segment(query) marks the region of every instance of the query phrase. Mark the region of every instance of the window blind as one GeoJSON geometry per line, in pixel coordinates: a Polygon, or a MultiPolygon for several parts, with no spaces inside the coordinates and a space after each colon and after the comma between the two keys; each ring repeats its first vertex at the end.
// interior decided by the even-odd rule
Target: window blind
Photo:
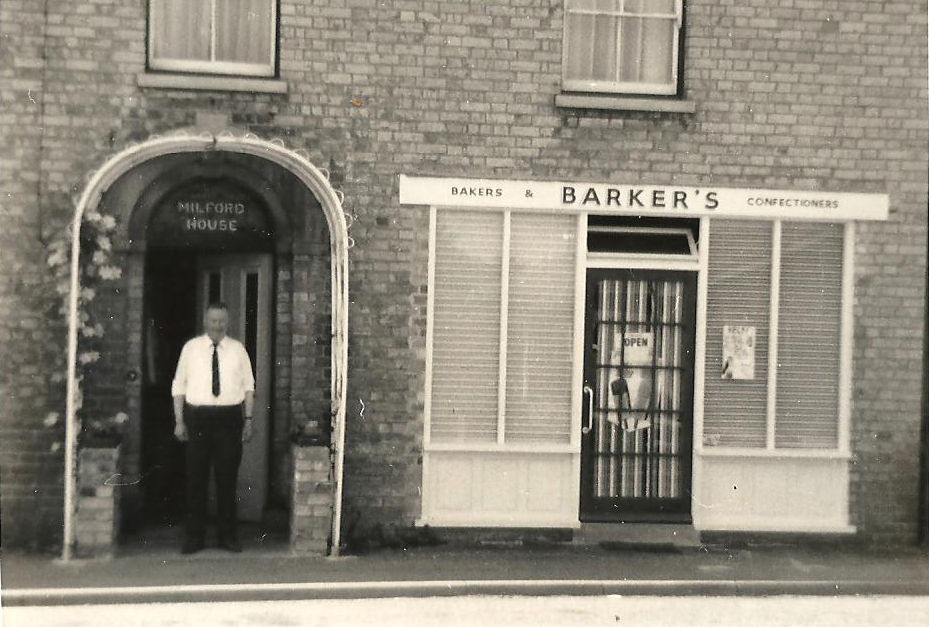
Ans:
{"type": "Polygon", "coordinates": [[[572,405],[572,376],[574,325],[576,238],[576,217],[561,215],[513,213],[511,224],[510,260],[507,337],[505,438],[506,442],[565,443],[570,441],[572,405]]]}
{"type": "Polygon", "coordinates": [[[782,228],[777,386],[775,441],[777,448],[835,448],[838,441],[838,399],[842,290],[843,224],[783,223],[782,228]]]}
{"type": "Polygon", "coordinates": [[[767,373],[772,246],[772,223],[764,221],[715,220],[711,220],[710,235],[707,309],[706,322],[706,354],[703,441],[706,446],[766,447],[767,435],[767,373]],[[723,325],[742,325],[756,327],[754,380],[722,379],[723,325]]]}
{"type": "Polygon", "coordinates": [[[433,324],[432,378],[430,437],[435,442],[465,441],[494,443],[497,439],[502,255],[504,215],[490,212],[436,211],[433,324]]]}

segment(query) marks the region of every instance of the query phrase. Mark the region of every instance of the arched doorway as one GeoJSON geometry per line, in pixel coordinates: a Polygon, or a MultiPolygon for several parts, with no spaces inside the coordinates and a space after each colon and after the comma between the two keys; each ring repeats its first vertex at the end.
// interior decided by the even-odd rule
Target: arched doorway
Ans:
{"type": "MultiPolygon", "coordinates": [[[[242,308],[242,335],[254,334],[258,351],[259,324],[254,317],[249,323],[246,308],[260,308],[261,275],[269,265],[254,256],[279,253],[289,245],[288,232],[278,232],[277,225],[282,222],[281,203],[274,198],[273,185],[247,185],[230,172],[237,164],[216,164],[228,155],[271,165],[295,181],[325,220],[330,297],[329,404],[335,462],[332,528],[333,554],[338,551],[341,493],[342,442],[344,437],[346,360],[347,356],[347,227],[339,196],[321,170],[314,167],[304,153],[287,149],[282,143],[262,140],[253,136],[179,134],[171,137],[156,138],[118,153],[91,177],[76,207],[74,224],[80,226],[83,214],[106,203],[106,193],[127,174],[159,160],[174,161],[175,171],[184,170],[183,184],[178,184],[178,177],[159,176],[138,184],[145,176],[129,177],[128,190],[136,186],[140,200],[133,204],[132,215],[121,221],[120,234],[127,248],[130,280],[127,300],[136,299],[138,316],[129,315],[130,327],[135,318],[143,319],[142,292],[132,282],[160,281],[193,268],[191,284],[177,289],[195,296],[180,298],[197,309],[198,298],[207,299],[214,288],[221,293],[225,284],[236,292],[242,308]],[[248,222],[246,203],[233,199],[209,200],[211,181],[225,180],[224,190],[238,187],[243,199],[258,208],[248,222]],[[213,219],[177,216],[182,206],[194,212],[209,202],[223,202],[219,212],[213,204],[213,219]],[[219,266],[235,268],[230,273],[214,272],[205,256],[220,254],[240,255],[236,261],[227,259],[219,266]],[[188,255],[157,253],[170,249],[164,242],[192,244],[188,255]],[[206,235],[226,234],[228,247],[210,247],[206,235]],[[249,265],[256,267],[257,281],[250,279],[249,265]],[[180,234],[171,230],[179,225],[191,227],[180,234]],[[139,224],[147,232],[139,238],[139,224]],[[196,155],[197,163],[184,158],[196,155]],[[170,216],[163,225],[159,216],[170,216]]],[[[70,559],[74,538],[73,519],[76,392],[77,388],[75,361],[78,349],[79,229],[73,231],[71,265],[71,289],[69,298],[68,387],[65,469],[65,538],[63,558],[70,559]]],[[[141,432],[144,407],[140,385],[137,393],[129,392],[129,418],[141,432]]],[[[139,339],[139,351],[129,350],[130,358],[138,352],[139,370],[127,372],[127,380],[134,381],[145,371],[144,339],[139,339]]],[[[292,254],[306,256],[293,242],[292,254]]],[[[142,450],[129,451],[141,461],[142,450]]]]}
{"type": "MultiPolygon", "coordinates": [[[[147,226],[135,220],[133,240],[145,241],[142,323],[141,412],[139,430],[131,435],[138,438],[141,516],[149,528],[172,527],[180,522],[184,509],[184,446],[173,437],[171,386],[174,366],[184,342],[201,332],[205,307],[208,303],[224,302],[230,315],[229,335],[243,342],[250,357],[256,384],[252,438],[245,444],[238,482],[238,516],[243,522],[261,525],[262,533],[267,534],[266,513],[274,504],[272,463],[278,456],[272,444],[276,425],[272,389],[274,377],[274,316],[275,234],[286,240],[291,225],[281,218],[276,227],[263,198],[272,195],[254,188],[254,177],[235,172],[242,167],[227,163],[208,167],[186,168],[183,177],[167,171],[143,194],[136,208],[152,205],[147,226]],[[162,180],[176,183],[164,194],[162,180]]],[[[286,512],[286,504],[277,503],[278,508],[286,512]]]]}

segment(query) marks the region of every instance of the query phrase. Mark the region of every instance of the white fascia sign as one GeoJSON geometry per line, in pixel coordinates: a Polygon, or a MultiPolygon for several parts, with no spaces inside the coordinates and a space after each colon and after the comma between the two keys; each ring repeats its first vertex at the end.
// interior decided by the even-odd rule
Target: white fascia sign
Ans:
{"type": "Polygon", "coordinates": [[[676,217],[714,217],[827,221],[866,220],[888,220],[889,198],[887,194],[704,187],[662,186],[616,183],[564,182],[420,177],[400,175],[399,188],[400,204],[445,207],[493,208],[519,210],[559,210],[584,213],[676,217]]]}

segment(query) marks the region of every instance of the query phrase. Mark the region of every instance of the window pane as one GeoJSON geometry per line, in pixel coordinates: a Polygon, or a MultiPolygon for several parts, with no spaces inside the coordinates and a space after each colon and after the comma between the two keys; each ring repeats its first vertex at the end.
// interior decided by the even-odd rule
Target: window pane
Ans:
{"type": "Polygon", "coordinates": [[[655,14],[666,14],[671,15],[676,13],[675,0],[626,0],[625,5],[625,11],[629,13],[644,14],[642,13],[655,14]]]}
{"type": "Polygon", "coordinates": [[[152,0],[151,7],[152,48],[151,53],[153,59],[209,60],[210,32],[210,2],[192,2],[188,0],[152,0]]]}
{"type": "Polygon", "coordinates": [[[675,24],[671,19],[656,19],[626,17],[623,21],[621,58],[622,68],[619,80],[626,82],[667,83],[672,82],[672,58],[675,24]]]}
{"type": "Polygon", "coordinates": [[[843,224],[828,224],[783,223],[782,231],[777,387],[776,448],[834,448],[838,442],[838,405],[842,291],[843,224]]]}
{"type": "Polygon", "coordinates": [[[588,80],[593,72],[593,33],[595,20],[593,16],[587,15],[568,15],[566,29],[566,62],[565,75],[568,80],[588,80]]]}
{"type": "Polygon", "coordinates": [[[685,234],[669,233],[610,232],[599,232],[595,230],[588,230],[587,244],[589,252],[636,253],[659,254],[690,255],[691,253],[688,240],[685,234]]]}
{"type": "Polygon", "coordinates": [[[256,375],[258,334],[258,322],[259,310],[258,306],[259,292],[259,274],[256,272],[250,272],[246,275],[245,296],[245,333],[244,342],[246,349],[251,361],[253,375],[256,375]]]}
{"type": "Polygon", "coordinates": [[[613,81],[617,80],[616,67],[616,54],[618,18],[606,16],[577,15],[569,18],[568,33],[567,78],[573,80],[590,80],[613,81]]]}
{"type": "Polygon", "coordinates": [[[767,396],[769,321],[771,282],[772,224],[766,221],[716,220],[711,220],[707,301],[703,440],[704,446],[766,447],[767,439],[767,396]],[[723,328],[727,325],[751,326],[756,329],[754,379],[723,379],[723,328]]]}
{"type": "Polygon", "coordinates": [[[436,442],[462,441],[493,442],[497,440],[500,345],[501,288],[504,214],[485,212],[438,211],[436,216],[431,417],[431,439],[436,442]]]}
{"type": "Polygon", "coordinates": [[[271,27],[274,10],[274,0],[221,0],[216,3],[216,60],[220,61],[263,64],[271,64],[271,27]]]}
{"type": "Polygon", "coordinates": [[[593,11],[606,11],[615,12],[620,9],[620,2],[616,0],[575,0],[567,4],[569,12],[566,18],[566,44],[567,48],[566,63],[566,78],[570,80],[588,80],[617,81],[616,60],[616,50],[619,21],[617,16],[589,13],[593,11]],[[571,13],[571,10],[581,10],[587,13],[571,13]]]}
{"type": "Polygon", "coordinates": [[[618,39],[619,18],[608,16],[598,16],[595,22],[592,40],[593,50],[593,67],[591,77],[594,80],[613,81],[617,80],[616,61],[616,51],[618,39]]]}
{"type": "Polygon", "coordinates": [[[505,435],[507,442],[570,442],[574,329],[576,237],[576,217],[567,215],[513,213],[511,226],[507,339],[505,435]]]}
{"type": "Polygon", "coordinates": [[[676,24],[672,19],[643,19],[643,37],[645,44],[642,54],[641,71],[641,81],[649,83],[670,83],[673,79],[673,68],[677,61],[673,56],[673,52],[676,24]]]}
{"type": "Polygon", "coordinates": [[[619,11],[621,6],[621,0],[568,0],[566,6],[568,11],[580,10],[581,11],[619,11]]]}

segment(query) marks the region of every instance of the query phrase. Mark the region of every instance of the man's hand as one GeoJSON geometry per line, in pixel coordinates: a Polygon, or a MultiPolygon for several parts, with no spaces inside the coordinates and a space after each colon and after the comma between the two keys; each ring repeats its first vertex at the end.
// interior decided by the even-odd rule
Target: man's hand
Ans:
{"type": "Polygon", "coordinates": [[[251,419],[246,419],[243,424],[242,439],[243,442],[247,442],[251,440],[253,435],[253,428],[251,419]]]}
{"type": "Polygon", "coordinates": [[[187,442],[188,436],[186,426],[183,422],[176,422],[174,430],[174,435],[177,440],[181,442],[187,442]]]}

